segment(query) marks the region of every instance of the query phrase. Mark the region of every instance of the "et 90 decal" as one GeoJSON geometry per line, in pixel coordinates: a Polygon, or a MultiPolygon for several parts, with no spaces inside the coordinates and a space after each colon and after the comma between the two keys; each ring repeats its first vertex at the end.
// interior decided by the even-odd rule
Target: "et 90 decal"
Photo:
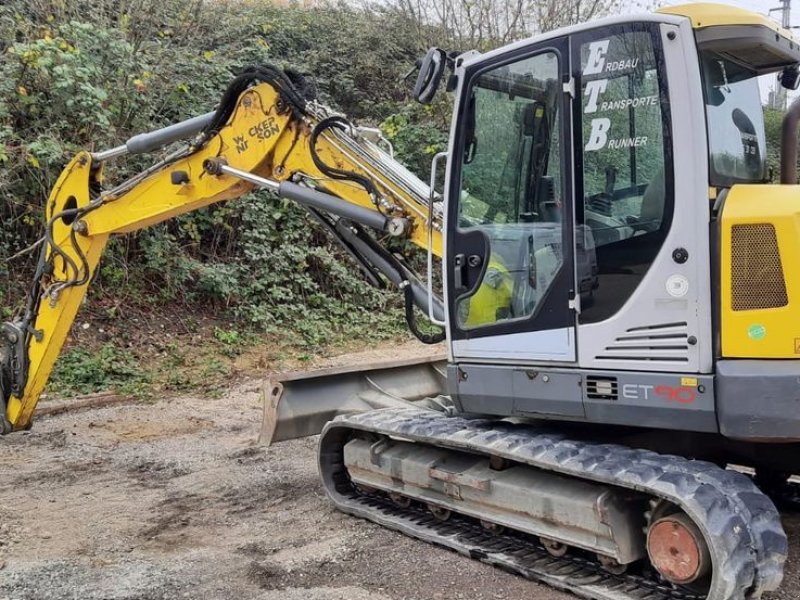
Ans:
{"type": "Polygon", "coordinates": [[[669,402],[675,402],[681,404],[692,404],[695,402],[697,393],[695,388],[687,387],[683,386],[679,387],[674,387],[666,385],[660,385],[655,387],[655,394],[669,402]]]}
{"type": "Polygon", "coordinates": [[[649,400],[654,397],[662,400],[668,403],[674,403],[687,405],[695,402],[697,398],[697,391],[695,387],[681,386],[673,386],[665,384],[652,385],[642,384],[624,384],[622,387],[622,395],[625,399],[632,400],[649,400]]]}

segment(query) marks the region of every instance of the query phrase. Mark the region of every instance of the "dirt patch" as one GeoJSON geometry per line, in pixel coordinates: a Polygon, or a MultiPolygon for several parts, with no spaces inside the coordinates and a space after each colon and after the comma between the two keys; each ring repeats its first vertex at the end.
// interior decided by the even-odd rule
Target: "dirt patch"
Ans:
{"type": "Polygon", "coordinates": [[[171,460],[137,460],[135,465],[128,469],[127,473],[129,477],[134,478],[140,484],[144,486],[161,487],[165,486],[171,481],[176,478],[191,472],[190,470],[171,460]]]}
{"type": "Polygon", "coordinates": [[[126,419],[112,419],[99,423],[90,422],[89,427],[102,429],[122,440],[145,441],[162,437],[193,434],[213,426],[213,422],[208,419],[203,419],[190,416],[176,421],[160,422],[142,418],[126,419]]]}

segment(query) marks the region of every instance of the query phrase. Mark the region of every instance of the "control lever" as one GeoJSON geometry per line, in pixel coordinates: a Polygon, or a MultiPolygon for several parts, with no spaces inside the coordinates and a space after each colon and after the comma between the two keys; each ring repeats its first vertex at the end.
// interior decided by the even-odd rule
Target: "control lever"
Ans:
{"type": "Polygon", "coordinates": [[[529,286],[534,289],[537,289],[538,275],[537,263],[535,253],[534,237],[532,235],[528,237],[528,264],[527,273],[529,286]]]}

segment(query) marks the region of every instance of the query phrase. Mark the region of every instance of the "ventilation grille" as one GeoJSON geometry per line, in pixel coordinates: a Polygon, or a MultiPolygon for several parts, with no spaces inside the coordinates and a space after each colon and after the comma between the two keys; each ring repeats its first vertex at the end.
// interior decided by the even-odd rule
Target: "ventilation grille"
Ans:
{"type": "Polygon", "coordinates": [[[600,400],[610,400],[614,401],[618,399],[618,383],[617,378],[613,377],[587,376],[585,380],[586,397],[589,399],[600,400]]]}
{"type": "Polygon", "coordinates": [[[688,326],[686,322],[675,322],[629,328],[626,332],[615,339],[614,343],[606,347],[601,355],[595,356],[596,360],[605,361],[631,361],[635,362],[648,361],[683,363],[689,362],[689,341],[688,326]]]}
{"type": "Polygon", "coordinates": [[[777,308],[789,304],[775,229],[772,224],[732,225],[731,259],[731,279],[732,309],[738,311],[777,308]]]}

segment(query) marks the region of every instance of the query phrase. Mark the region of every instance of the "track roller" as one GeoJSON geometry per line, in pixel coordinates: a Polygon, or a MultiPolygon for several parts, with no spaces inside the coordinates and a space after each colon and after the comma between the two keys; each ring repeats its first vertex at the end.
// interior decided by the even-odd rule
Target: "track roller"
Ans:
{"type": "Polygon", "coordinates": [[[442,507],[430,504],[428,507],[429,512],[439,521],[447,521],[452,514],[450,510],[442,507]]]}
{"type": "Polygon", "coordinates": [[[627,571],[628,565],[619,563],[615,558],[599,554],[597,556],[599,562],[606,571],[614,575],[622,575],[627,571]]]}
{"type": "Polygon", "coordinates": [[[488,521],[484,520],[480,520],[480,524],[483,528],[485,530],[495,535],[501,535],[506,529],[501,525],[488,521]]]}
{"type": "Polygon", "coordinates": [[[565,555],[568,549],[567,545],[558,541],[549,538],[541,537],[540,536],[539,540],[542,545],[549,554],[555,557],[561,557],[565,555]]]}
{"type": "Polygon", "coordinates": [[[388,494],[391,501],[397,506],[401,508],[407,508],[411,505],[412,499],[404,495],[397,493],[392,492],[388,494]]]}

